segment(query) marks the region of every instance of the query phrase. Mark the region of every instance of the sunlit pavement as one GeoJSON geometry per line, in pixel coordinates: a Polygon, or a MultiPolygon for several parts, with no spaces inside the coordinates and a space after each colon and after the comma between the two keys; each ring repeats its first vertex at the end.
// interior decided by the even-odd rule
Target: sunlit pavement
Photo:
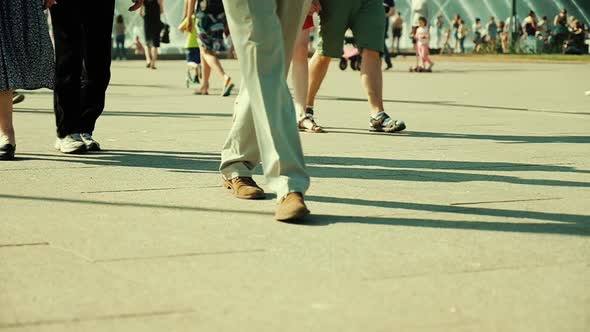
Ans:
{"type": "MultiPolygon", "coordinates": [[[[586,64],[437,62],[434,74],[407,73],[412,59],[396,59],[394,71],[384,73],[386,110],[392,117],[405,120],[409,129],[402,134],[369,134],[368,111],[357,73],[340,71],[334,62],[315,107],[319,122],[329,133],[301,135],[313,184],[306,199],[314,215],[302,225],[273,222],[274,200],[238,201],[222,188],[218,172],[219,152],[232,121],[233,98],[219,98],[221,81],[213,76],[211,96],[195,96],[186,85],[183,61],[160,62],[158,71],[148,71],[140,61],[114,63],[107,108],[94,134],[106,151],[82,156],[65,156],[53,150],[54,126],[51,91],[30,92],[15,111],[18,162],[0,162],[0,331],[540,331],[587,331],[590,327],[590,238],[590,98],[583,95],[590,87],[590,66],[586,64]]],[[[237,84],[240,80],[236,61],[223,61],[237,84]]],[[[256,177],[264,188],[264,177],[256,177]]]]}

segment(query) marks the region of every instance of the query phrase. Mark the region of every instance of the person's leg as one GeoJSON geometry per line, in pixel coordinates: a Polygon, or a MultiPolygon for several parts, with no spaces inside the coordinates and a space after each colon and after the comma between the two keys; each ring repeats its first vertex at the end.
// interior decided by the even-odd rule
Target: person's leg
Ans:
{"type": "Polygon", "coordinates": [[[158,47],[156,46],[150,48],[150,58],[151,59],[150,66],[151,69],[156,69],[156,64],[158,57],[158,47]]]}
{"type": "Polygon", "coordinates": [[[305,117],[305,113],[308,89],[309,76],[308,63],[308,47],[309,33],[310,29],[301,30],[295,43],[291,67],[291,72],[294,94],[294,100],[297,117],[299,121],[305,117]]]}
{"type": "Polygon", "coordinates": [[[387,30],[389,26],[389,17],[385,17],[385,31],[383,49],[383,54],[384,60],[386,64],[386,69],[389,69],[393,67],[391,60],[391,58],[387,45],[387,41],[388,35],[387,30]]]}
{"type": "Polygon", "coordinates": [[[151,63],[151,46],[147,43],[144,49],[144,53],[147,67],[150,67],[151,63]]]}
{"type": "MultiPolygon", "coordinates": [[[[286,80],[286,73],[291,59],[294,42],[304,18],[304,8],[309,4],[309,0],[224,0],[227,17],[241,70],[246,93],[241,93],[238,102],[240,114],[236,113],[236,119],[222,155],[221,171],[226,178],[241,176],[240,172],[245,172],[247,177],[257,160],[245,160],[244,147],[257,145],[269,185],[279,199],[291,192],[305,193],[309,185],[309,177],[306,172],[299,135],[295,125],[295,110],[286,80]]],[[[252,148],[246,148],[246,152],[253,158],[256,151],[252,148]]]]}
{"type": "MultiPolygon", "coordinates": [[[[58,6],[51,7],[52,24],[55,44],[56,66],[56,74],[54,92],[54,110],[56,119],[57,135],[60,139],[70,134],[79,133],[79,127],[82,111],[80,105],[82,62],[83,55],[82,50],[82,33],[81,12],[77,4],[71,1],[65,1],[58,6]]],[[[110,33],[107,45],[107,49],[110,53],[110,33]]]]}
{"type": "Polygon", "coordinates": [[[110,67],[111,63],[110,50],[110,43],[112,24],[114,9],[114,0],[102,0],[94,6],[93,12],[84,14],[83,24],[84,38],[85,42],[84,47],[84,77],[82,83],[80,102],[83,111],[78,128],[78,133],[85,133],[92,134],[95,128],[96,121],[102,113],[105,105],[105,95],[110,79],[110,67]]]}
{"type": "MultiPolygon", "coordinates": [[[[316,96],[327,73],[332,58],[341,58],[342,52],[344,35],[346,31],[351,10],[351,1],[333,0],[322,0],[322,10],[318,13],[320,17],[320,22],[317,32],[318,41],[316,50],[309,64],[309,84],[307,100],[306,104],[313,107],[316,96]]],[[[382,33],[379,37],[383,37],[382,33]]]]}
{"type": "Polygon", "coordinates": [[[306,105],[313,107],[315,104],[315,99],[323,81],[324,81],[326,75],[331,61],[331,57],[323,55],[316,51],[314,55],[313,55],[309,64],[309,84],[307,96],[307,100],[306,105]]]}
{"type": "Polygon", "coordinates": [[[230,78],[226,73],[217,56],[216,52],[203,48],[201,54],[202,59],[206,62],[211,69],[212,70],[216,72],[220,75],[224,82],[226,82],[231,79],[230,78]]]}
{"type": "Polygon", "coordinates": [[[15,133],[13,125],[13,107],[12,100],[13,90],[6,91],[1,91],[0,94],[0,146],[7,144],[16,145],[15,133]]]}
{"type": "Polygon", "coordinates": [[[367,94],[370,108],[371,115],[375,115],[384,110],[383,105],[382,93],[383,87],[381,64],[379,53],[377,50],[363,49],[362,53],[361,74],[361,82],[367,94]]]}
{"type": "MultiPolygon", "coordinates": [[[[210,78],[211,74],[211,68],[203,56],[202,67],[202,79],[199,91],[200,94],[208,94],[210,78]]],[[[203,50],[202,54],[206,53],[203,50]]]]}

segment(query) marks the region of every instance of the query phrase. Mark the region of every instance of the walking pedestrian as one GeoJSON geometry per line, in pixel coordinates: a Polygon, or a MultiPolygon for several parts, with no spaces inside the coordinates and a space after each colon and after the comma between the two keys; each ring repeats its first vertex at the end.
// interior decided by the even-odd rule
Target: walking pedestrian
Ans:
{"type": "Polygon", "coordinates": [[[389,50],[387,46],[386,41],[388,38],[389,23],[390,19],[395,13],[396,9],[394,0],[383,0],[383,4],[385,11],[385,28],[383,52],[383,57],[386,64],[385,70],[389,70],[393,67],[389,50]]]}
{"type": "Polygon", "coordinates": [[[126,60],[127,58],[125,46],[125,42],[126,28],[122,14],[116,17],[115,30],[115,41],[116,45],[114,59],[126,60]]]}
{"type": "MultiPolygon", "coordinates": [[[[57,136],[55,147],[63,153],[82,153],[100,150],[100,144],[93,138],[96,122],[105,107],[105,93],[110,81],[111,50],[112,46],[111,37],[115,0],[104,0],[92,2],[91,10],[86,6],[81,6],[79,0],[60,0],[57,4],[51,7],[51,14],[55,39],[56,67],[56,72],[54,96],[54,110],[56,118],[57,136]]],[[[138,9],[143,5],[143,0],[133,0],[133,5],[129,8],[130,12],[138,9]]]]}
{"type": "MultiPolygon", "coordinates": [[[[295,221],[304,218],[309,212],[305,204],[303,196],[309,186],[309,177],[306,171],[298,130],[294,124],[296,120],[294,105],[287,85],[286,76],[291,58],[295,40],[301,28],[310,0],[224,0],[228,22],[238,59],[243,80],[242,87],[235,106],[233,126],[223,149],[220,170],[223,176],[224,184],[237,198],[252,199],[259,199],[265,196],[264,192],[252,178],[254,168],[261,162],[269,187],[277,193],[278,203],[274,219],[281,221],[295,221]]],[[[379,18],[382,12],[379,3],[379,18]]]]}
{"type": "Polygon", "coordinates": [[[417,46],[417,50],[420,61],[420,65],[427,71],[431,71],[434,64],[430,58],[429,52],[430,36],[427,20],[425,17],[419,17],[419,26],[416,32],[417,46]]]}
{"type": "Polygon", "coordinates": [[[461,16],[458,14],[456,14],[453,19],[452,24],[454,41],[455,41],[453,50],[455,53],[459,51],[459,44],[460,40],[459,35],[459,28],[461,24],[461,16]]]}
{"type": "Polygon", "coordinates": [[[306,103],[307,99],[309,78],[308,62],[309,50],[309,38],[311,30],[314,28],[313,13],[321,11],[321,5],[319,0],[313,0],[305,20],[302,28],[296,40],[292,60],[291,69],[291,73],[293,84],[294,96],[294,100],[297,117],[297,125],[299,130],[311,133],[321,133],[325,130],[315,122],[313,108],[307,107],[306,103]]]}
{"type": "Polygon", "coordinates": [[[468,30],[465,26],[465,22],[462,18],[459,23],[459,26],[457,32],[458,39],[459,41],[460,53],[463,54],[465,53],[465,46],[464,44],[466,36],[467,36],[468,30]]]}
{"type": "Polygon", "coordinates": [[[434,24],[437,39],[436,48],[439,49],[441,48],[443,44],[443,39],[442,41],[443,35],[444,25],[443,16],[439,14],[436,19],[435,26],[434,24]]]}
{"type": "Polygon", "coordinates": [[[494,53],[497,53],[497,46],[498,30],[498,26],[496,22],[495,17],[491,16],[489,20],[486,28],[487,32],[487,36],[489,45],[489,49],[494,53]]]}
{"type": "Polygon", "coordinates": [[[140,13],[144,19],[144,29],[146,46],[146,50],[145,54],[147,63],[146,67],[153,70],[157,69],[156,64],[158,57],[158,49],[160,46],[160,40],[163,24],[161,20],[161,16],[164,12],[164,0],[144,0],[143,6],[140,13]]]}
{"type": "Polygon", "coordinates": [[[13,104],[23,100],[24,96],[15,92],[16,88],[29,90],[43,88],[53,88],[54,82],[54,56],[46,19],[42,9],[50,7],[56,2],[52,0],[37,1],[23,0],[2,0],[0,4],[0,160],[11,160],[15,158],[16,144],[16,138],[13,123],[13,104]]]}
{"type": "Polygon", "coordinates": [[[400,12],[397,9],[396,12],[392,18],[391,21],[392,25],[393,43],[393,48],[396,54],[400,54],[400,40],[402,35],[404,22],[400,12]]]}
{"type": "Polygon", "coordinates": [[[475,53],[479,53],[481,49],[482,42],[483,42],[482,38],[483,34],[483,29],[480,18],[476,18],[474,23],[472,27],[473,28],[474,36],[473,43],[474,41],[474,48],[473,52],[475,53]]]}
{"type": "MultiPolygon", "coordinates": [[[[228,29],[226,15],[222,0],[190,0],[186,15],[191,15],[196,9],[197,27],[201,50],[201,57],[203,61],[201,86],[198,94],[209,95],[209,82],[212,70],[216,71],[220,76],[224,83],[221,96],[229,96],[235,85],[233,83],[229,75],[225,71],[217,56],[218,52],[225,50],[224,39],[224,35],[228,29]]],[[[193,20],[190,24],[189,30],[192,29],[193,20]]]]}
{"type": "Polygon", "coordinates": [[[350,28],[353,32],[356,43],[362,51],[361,80],[368,96],[370,112],[370,132],[398,132],[403,130],[407,127],[403,121],[393,119],[385,112],[383,104],[383,84],[380,54],[384,51],[382,37],[384,32],[383,9],[380,2],[375,0],[320,0],[323,9],[319,14],[320,18],[319,35],[320,40],[316,51],[311,61],[310,68],[310,84],[307,104],[312,109],[316,96],[325,77],[332,58],[340,58],[342,53],[343,36],[342,32],[350,28]]]}

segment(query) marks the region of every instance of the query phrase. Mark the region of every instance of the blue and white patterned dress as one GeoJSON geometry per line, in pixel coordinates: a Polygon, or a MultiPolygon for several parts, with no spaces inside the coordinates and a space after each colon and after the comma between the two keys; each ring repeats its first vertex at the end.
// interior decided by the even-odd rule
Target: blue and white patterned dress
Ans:
{"type": "Polygon", "coordinates": [[[53,88],[54,76],[54,62],[53,47],[49,35],[46,17],[43,12],[41,0],[0,0],[0,91],[23,89],[29,90],[43,88],[53,88]]]}

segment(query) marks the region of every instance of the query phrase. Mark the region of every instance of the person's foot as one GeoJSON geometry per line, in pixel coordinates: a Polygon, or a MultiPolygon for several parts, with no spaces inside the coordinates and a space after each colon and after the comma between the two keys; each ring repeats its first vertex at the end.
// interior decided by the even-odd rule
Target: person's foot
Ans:
{"type": "Polygon", "coordinates": [[[244,199],[264,199],[265,195],[264,190],[257,185],[253,178],[249,177],[238,177],[231,179],[223,179],[223,184],[225,188],[231,190],[233,195],[237,198],[244,199]]]}
{"type": "Polygon", "coordinates": [[[323,133],[324,131],[322,127],[318,125],[315,121],[314,115],[314,111],[311,107],[307,107],[305,113],[305,117],[298,122],[298,130],[303,131],[311,133],[323,133]]]}
{"type": "Polygon", "coordinates": [[[16,145],[10,144],[11,143],[7,143],[1,146],[0,147],[0,160],[14,160],[15,156],[15,153],[16,145]]]}
{"type": "Polygon", "coordinates": [[[292,192],[283,197],[279,202],[276,210],[275,217],[276,221],[292,222],[301,220],[305,217],[311,213],[306,206],[304,201],[303,194],[296,192],[292,192]]]}
{"type": "Polygon", "coordinates": [[[391,64],[387,64],[386,69],[385,67],[384,71],[387,71],[393,68],[393,65],[391,64]]]}
{"type": "Polygon", "coordinates": [[[24,101],[25,97],[24,95],[16,92],[13,92],[12,97],[12,105],[17,104],[23,101],[24,101]]]}
{"type": "Polygon", "coordinates": [[[233,89],[235,85],[232,82],[230,77],[228,77],[225,79],[224,88],[222,94],[223,98],[224,97],[230,96],[233,89]]]}
{"type": "Polygon", "coordinates": [[[370,118],[370,132],[385,132],[390,133],[403,131],[406,127],[404,121],[399,120],[395,120],[391,118],[385,112],[381,112],[374,116],[370,118]]]}
{"type": "Polygon", "coordinates": [[[195,94],[198,95],[209,95],[208,89],[209,91],[209,87],[208,83],[204,84],[201,84],[199,90],[195,91],[195,94]]]}
{"type": "Polygon", "coordinates": [[[86,147],[87,151],[101,151],[100,144],[95,140],[94,139],[91,134],[87,133],[81,133],[80,136],[86,147]]]}
{"type": "Polygon", "coordinates": [[[81,154],[86,153],[87,149],[85,144],[80,135],[81,134],[71,134],[61,138],[57,138],[55,144],[55,148],[63,153],[68,154],[81,154]]]}

